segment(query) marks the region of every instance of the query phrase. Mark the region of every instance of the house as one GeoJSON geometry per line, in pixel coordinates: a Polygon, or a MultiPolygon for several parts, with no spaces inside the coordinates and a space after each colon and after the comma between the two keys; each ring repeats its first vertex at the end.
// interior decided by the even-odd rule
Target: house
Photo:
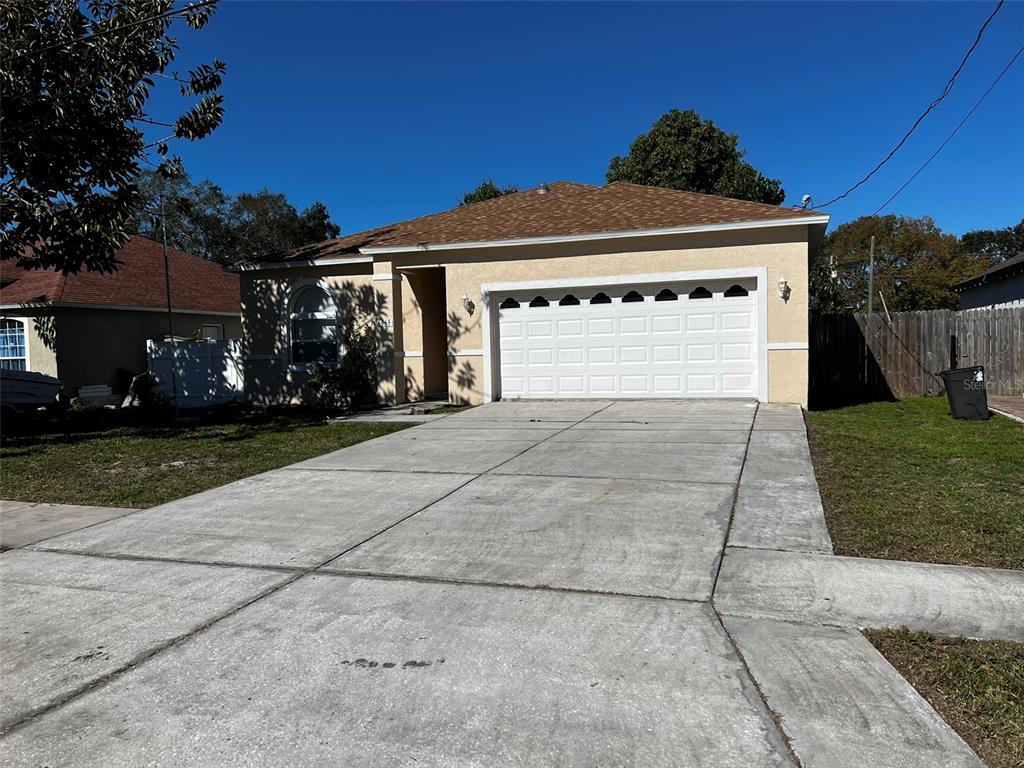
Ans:
{"type": "MultiPolygon", "coordinates": [[[[108,385],[116,394],[125,392],[131,376],[147,369],[146,340],[163,338],[168,334],[167,291],[162,244],[134,235],[117,253],[119,268],[112,274],[85,271],[67,276],[51,270],[24,270],[9,262],[0,262],[0,368],[35,371],[60,378],[66,392],[73,394],[82,386],[108,385]]],[[[170,272],[173,331],[176,336],[200,335],[213,338],[239,338],[241,329],[238,276],[213,263],[178,250],[168,249],[170,272]]]]}
{"type": "Polygon", "coordinates": [[[952,290],[960,296],[961,309],[969,309],[1024,301],[1024,252],[994,266],[976,276],[952,286],[952,290]]]}
{"type": "Polygon", "coordinates": [[[376,325],[382,351],[380,393],[386,401],[403,402],[443,393],[459,404],[522,398],[742,398],[806,404],[808,381],[808,265],[824,234],[828,215],[714,196],[618,182],[603,186],[561,182],[319,243],[237,267],[241,276],[246,392],[256,402],[301,402],[312,396],[306,382],[317,361],[335,362],[339,356],[337,323],[370,321],[376,325]]]}

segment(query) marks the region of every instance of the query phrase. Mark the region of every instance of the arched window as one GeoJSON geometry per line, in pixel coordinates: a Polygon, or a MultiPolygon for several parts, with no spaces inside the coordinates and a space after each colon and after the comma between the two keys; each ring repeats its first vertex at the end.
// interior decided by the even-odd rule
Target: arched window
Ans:
{"type": "Polygon", "coordinates": [[[547,299],[542,296],[537,296],[529,302],[529,307],[548,307],[549,303],[547,299]]]}
{"type": "Polygon", "coordinates": [[[11,318],[2,318],[0,322],[0,369],[27,371],[27,351],[25,321],[11,318]]]}
{"type": "Polygon", "coordinates": [[[293,363],[306,364],[317,362],[336,363],[339,356],[338,323],[338,311],[334,302],[324,289],[316,285],[311,285],[300,289],[292,299],[289,316],[291,351],[291,359],[293,363]]]}
{"type": "Polygon", "coordinates": [[[643,296],[636,291],[632,290],[625,294],[622,299],[622,303],[643,302],[644,300],[643,296]]]}
{"type": "Polygon", "coordinates": [[[708,299],[712,298],[712,292],[703,286],[699,286],[691,291],[689,294],[689,299],[693,300],[698,299],[708,299]]]}
{"type": "Polygon", "coordinates": [[[735,284],[725,291],[724,296],[728,298],[735,297],[743,297],[748,296],[748,290],[737,284],[735,284]]]}
{"type": "Polygon", "coordinates": [[[590,304],[611,304],[611,299],[604,292],[599,292],[590,299],[590,304]]]}
{"type": "Polygon", "coordinates": [[[502,301],[499,305],[499,309],[514,309],[520,307],[520,303],[514,298],[508,297],[502,301]]]}
{"type": "Polygon", "coordinates": [[[676,301],[678,298],[677,294],[673,291],[667,288],[660,291],[655,297],[655,301],[676,301]]]}
{"type": "Polygon", "coordinates": [[[568,294],[558,301],[559,306],[576,306],[580,304],[580,302],[578,298],[571,294],[568,294]]]}

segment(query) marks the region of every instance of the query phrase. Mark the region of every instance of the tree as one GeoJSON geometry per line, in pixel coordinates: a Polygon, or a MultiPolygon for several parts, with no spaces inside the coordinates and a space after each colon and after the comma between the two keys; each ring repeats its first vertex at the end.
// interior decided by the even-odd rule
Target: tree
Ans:
{"type": "Polygon", "coordinates": [[[220,263],[232,263],[242,260],[256,260],[271,253],[337,237],[341,231],[322,202],[316,201],[300,213],[284,194],[263,190],[231,196],[208,179],[194,185],[186,173],[170,178],[148,170],[138,177],[137,183],[145,205],[131,226],[134,232],[156,238],[162,235],[158,219],[148,212],[159,210],[161,195],[168,242],[183,250],[220,263]]]}
{"type": "Polygon", "coordinates": [[[140,166],[153,153],[166,170],[181,166],[177,158],[168,157],[168,142],[175,139],[198,140],[212,132],[223,120],[221,86],[225,65],[216,59],[183,75],[169,71],[178,47],[170,26],[178,18],[195,30],[204,27],[216,7],[216,0],[203,0],[175,10],[173,0],[89,0],[81,3],[58,0],[19,0],[0,4],[0,86],[4,101],[0,124],[4,144],[0,160],[0,259],[16,259],[21,267],[59,270],[66,274],[84,269],[109,272],[116,268],[115,253],[129,235],[129,225],[142,203],[134,181],[140,166]],[[157,77],[176,82],[182,97],[200,97],[182,115],[169,121],[150,117],[145,106],[157,77]],[[159,127],[162,138],[148,144],[141,126],[159,127]]]}
{"type": "Polygon", "coordinates": [[[865,311],[867,302],[868,278],[868,259],[871,235],[875,235],[875,305],[880,304],[877,292],[881,292],[890,311],[903,311],[959,308],[959,297],[949,289],[952,285],[975,274],[979,268],[979,260],[965,253],[956,236],[943,233],[930,217],[913,218],[888,215],[863,217],[842,225],[826,237],[811,273],[812,300],[823,311],[865,311]],[[834,269],[837,280],[828,279],[834,269]]]}
{"type": "Polygon", "coordinates": [[[709,120],[704,120],[693,110],[680,111],[673,109],[657,120],[648,132],[637,137],[630,146],[629,155],[612,157],[606,175],[607,182],[621,181],[724,196],[776,205],[786,199],[780,180],[766,178],[744,159],[745,152],[738,148],[739,136],[722,130],[709,120]]]}
{"type": "Polygon", "coordinates": [[[986,266],[990,267],[1017,255],[1024,253],[1024,218],[1018,224],[997,230],[977,230],[965,233],[961,237],[961,243],[965,252],[971,254],[975,254],[985,260],[986,266]]]}
{"type": "Polygon", "coordinates": [[[519,191],[517,187],[511,184],[508,185],[503,189],[499,187],[490,179],[486,179],[474,190],[464,195],[459,205],[464,206],[499,197],[519,191]]]}

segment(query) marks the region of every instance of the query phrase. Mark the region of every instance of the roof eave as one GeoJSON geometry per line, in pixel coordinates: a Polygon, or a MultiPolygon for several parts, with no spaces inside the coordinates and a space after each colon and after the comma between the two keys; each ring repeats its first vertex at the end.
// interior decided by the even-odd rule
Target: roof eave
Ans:
{"type": "MultiPolygon", "coordinates": [[[[366,247],[358,249],[361,254],[368,256],[437,251],[556,244],[615,239],[659,236],[806,225],[827,225],[831,217],[827,214],[781,219],[757,220],[707,225],[695,225],[637,230],[601,232],[569,235],[559,235],[493,240],[446,243],[420,243],[410,245],[366,247]]],[[[324,264],[325,260],[314,262],[319,265],[324,264]]]]}

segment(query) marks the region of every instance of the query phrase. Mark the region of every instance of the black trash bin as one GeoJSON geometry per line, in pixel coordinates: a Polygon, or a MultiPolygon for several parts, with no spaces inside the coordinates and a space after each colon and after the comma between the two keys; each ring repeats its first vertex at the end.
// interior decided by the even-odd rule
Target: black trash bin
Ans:
{"type": "Polygon", "coordinates": [[[983,367],[977,366],[942,371],[942,375],[951,411],[954,418],[972,420],[987,420],[990,416],[987,404],[987,393],[983,367]]]}

